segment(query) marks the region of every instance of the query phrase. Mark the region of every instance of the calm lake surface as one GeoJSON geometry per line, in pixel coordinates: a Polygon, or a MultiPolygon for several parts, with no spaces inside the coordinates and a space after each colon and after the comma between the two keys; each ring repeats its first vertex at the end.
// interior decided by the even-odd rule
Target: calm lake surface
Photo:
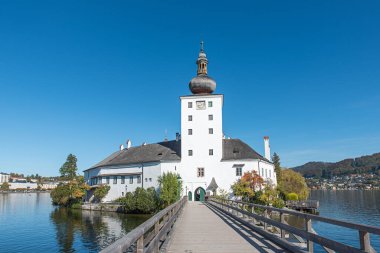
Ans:
{"type": "MultiPolygon", "coordinates": [[[[49,193],[12,193],[8,194],[0,194],[0,252],[97,252],[125,234],[146,220],[148,216],[137,216],[112,213],[105,213],[76,210],[69,210],[52,206],[49,193]]],[[[380,191],[311,191],[311,199],[320,200],[320,215],[333,218],[376,226],[380,226],[380,191]]],[[[332,239],[355,246],[359,245],[358,232],[348,229],[344,229],[319,222],[313,222],[313,228],[320,234],[332,239]]],[[[371,235],[371,244],[380,253],[380,237],[371,235]]],[[[302,221],[290,220],[287,222],[303,224],[302,221]]],[[[321,248],[316,247],[315,252],[324,252],[321,248]]]]}
{"type": "Polygon", "coordinates": [[[0,252],[72,252],[97,252],[114,241],[127,233],[150,217],[146,216],[130,215],[112,213],[105,213],[66,209],[52,206],[49,193],[10,193],[8,194],[0,194],[0,252]]]}

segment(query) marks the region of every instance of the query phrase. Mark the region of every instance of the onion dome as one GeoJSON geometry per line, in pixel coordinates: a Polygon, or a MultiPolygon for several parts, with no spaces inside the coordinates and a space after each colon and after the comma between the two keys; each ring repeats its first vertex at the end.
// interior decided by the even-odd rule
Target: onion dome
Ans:
{"type": "Polygon", "coordinates": [[[201,49],[197,60],[196,63],[198,65],[197,76],[192,79],[189,84],[190,91],[194,94],[210,94],[214,92],[216,88],[216,81],[212,78],[207,75],[207,68],[208,60],[204,51],[203,46],[203,40],[201,43],[201,49]]]}

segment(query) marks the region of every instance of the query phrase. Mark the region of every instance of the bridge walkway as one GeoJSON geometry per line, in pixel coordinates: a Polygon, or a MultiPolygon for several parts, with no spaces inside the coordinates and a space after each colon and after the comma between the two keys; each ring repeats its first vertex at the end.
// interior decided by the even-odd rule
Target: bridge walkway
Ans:
{"type": "Polygon", "coordinates": [[[244,229],[243,225],[209,205],[202,202],[188,202],[185,207],[174,226],[173,232],[166,248],[166,252],[171,253],[207,253],[211,252],[226,253],[247,253],[251,252],[268,253],[288,252],[262,236],[248,229],[244,229]]]}

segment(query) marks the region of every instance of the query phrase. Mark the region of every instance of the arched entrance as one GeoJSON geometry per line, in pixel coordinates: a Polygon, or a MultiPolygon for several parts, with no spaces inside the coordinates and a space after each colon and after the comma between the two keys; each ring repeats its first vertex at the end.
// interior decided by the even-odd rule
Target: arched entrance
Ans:
{"type": "Polygon", "coordinates": [[[192,201],[192,193],[190,190],[188,193],[188,201],[192,201]]]}
{"type": "Polygon", "coordinates": [[[195,191],[194,196],[194,200],[197,201],[204,201],[205,199],[205,191],[202,187],[198,187],[195,191]]]}

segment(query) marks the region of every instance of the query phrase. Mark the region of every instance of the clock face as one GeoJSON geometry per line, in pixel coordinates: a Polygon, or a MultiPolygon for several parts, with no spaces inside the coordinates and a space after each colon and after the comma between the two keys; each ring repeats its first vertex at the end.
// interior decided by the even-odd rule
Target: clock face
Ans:
{"type": "Polygon", "coordinates": [[[199,110],[204,110],[206,108],[206,104],[205,101],[197,101],[196,104],[196,109],[199,110]]]}

